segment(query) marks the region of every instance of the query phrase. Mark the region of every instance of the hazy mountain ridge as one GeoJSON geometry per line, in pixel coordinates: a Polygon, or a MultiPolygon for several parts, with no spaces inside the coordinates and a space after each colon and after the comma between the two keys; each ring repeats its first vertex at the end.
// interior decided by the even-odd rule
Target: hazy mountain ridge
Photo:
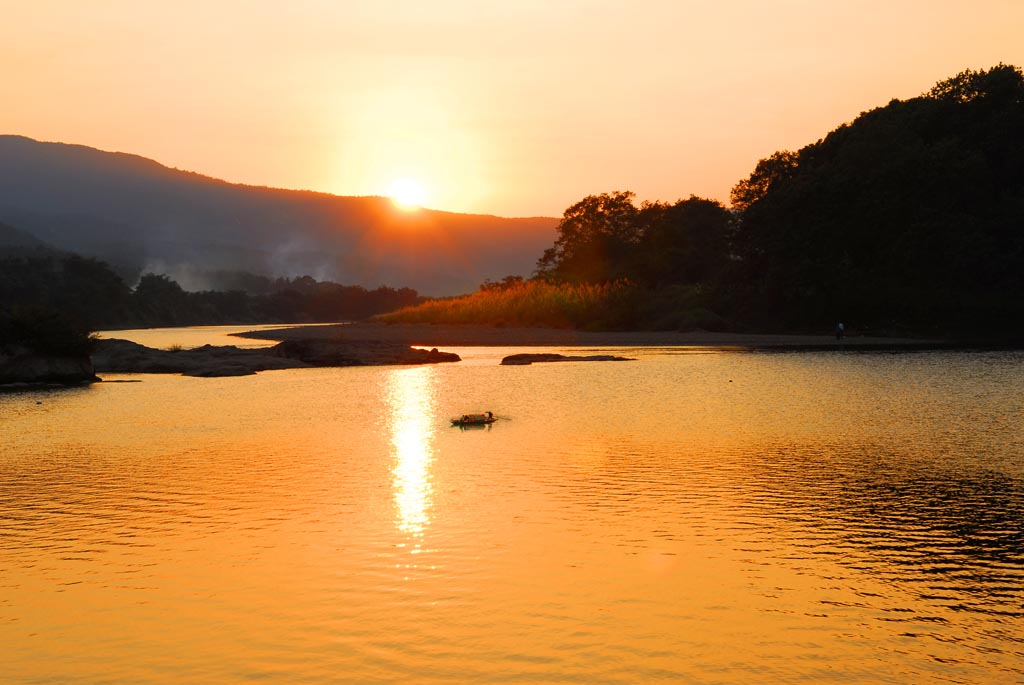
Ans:
{"type": "Polygon", "coordinates": [[[426,294],[450,294],[472,290],[484,279],[532,272],[537,256],[553,241],[556,218],[505,218],[429,210],[401,211],[386,198],[336,196],[324,193],[240,185],[169,167],[136,155],[106,152],[78,145],[40,142],[20,136],[0,136],[0,220],[55,246],[129,266],[173,274],[176,269],[223,270],[239,269],[267,275],[292,276],[309,274],[318,278],[373,287],[380,284],[412,287],[426,294]]]}
{"type": "Polygon", "coordinates": [[[7,224],[0,222],[0,249],[44,249],[48,247],[45,242],[40,240],[32,235],[7,224]]]}

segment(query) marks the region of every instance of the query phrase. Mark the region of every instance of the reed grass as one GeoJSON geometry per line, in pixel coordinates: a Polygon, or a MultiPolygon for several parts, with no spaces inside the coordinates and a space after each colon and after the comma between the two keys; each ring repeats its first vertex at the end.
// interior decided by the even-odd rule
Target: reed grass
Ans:
{"type": "Polygon", "coordinates": [[[524,282],[501,288],[482,290],[461,297],[433,300],[376,317],[379,321],[397,323],[474,324],[523,327],[589,328],[600,329],[621,327],[627,325],[636,291],[635,287],[626,282],[603,284],[555,284],[537,280],[524,282]]]}
{"type": "Polygon", "coordinates": [[[688,331],[700,329],[718,331],[733,330],[733,325],[709,308],[709,298],[701,286],[679,285],[653,290],[640,287],[628,281],[600,284],[551,283],[535,279],[497,288],[486,288],[465,296],[432,300],[375,317],[376,321],[387,323],[448,324],[469,324],[516,327],[572,328],[586,330],[669,330],[688,331]]]}

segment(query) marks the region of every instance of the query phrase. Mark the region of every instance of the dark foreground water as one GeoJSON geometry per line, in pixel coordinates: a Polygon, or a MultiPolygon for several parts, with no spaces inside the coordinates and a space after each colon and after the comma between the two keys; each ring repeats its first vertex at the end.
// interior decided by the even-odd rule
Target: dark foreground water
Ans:
{"type": "Polygon", "coordinates": [[[683,349],[616,351],[639,358],[634,362],[499,367],[504,350],[473,348],[458,365],[278,371],[224,380],[140,375],[141,383],[100,384],[87,389],[0,396],[0,682],[9,683],[582,683],[893,682],[1007,683],[1024,681],[1024,358],[1018,353],[915,353],[695,354],[683,349]],[[451,429],[448,417],[488,409],[505,418],[488,429],[451,429]]]}

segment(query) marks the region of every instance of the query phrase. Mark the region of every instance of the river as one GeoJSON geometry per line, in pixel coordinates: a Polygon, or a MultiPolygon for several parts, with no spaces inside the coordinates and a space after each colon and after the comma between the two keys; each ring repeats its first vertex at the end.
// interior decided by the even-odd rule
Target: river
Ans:
{"type": "Polygon", "coordinates": [[[88,388],[0,395],[0,678],[5,683],[583,683],[892,682],[1006,683],[1024,681],[1024,356],[1019,352],[723,353],[676,348],[613,349],[635,361],[502,367],[504,354],[563,348],[448,348],[465,356],[462,363],[431,366],[286,370],[238,378],[114,375],[88,388]],[[488,428],[450,427],[453,415],[489,410],[503,418],[488,428]]]}

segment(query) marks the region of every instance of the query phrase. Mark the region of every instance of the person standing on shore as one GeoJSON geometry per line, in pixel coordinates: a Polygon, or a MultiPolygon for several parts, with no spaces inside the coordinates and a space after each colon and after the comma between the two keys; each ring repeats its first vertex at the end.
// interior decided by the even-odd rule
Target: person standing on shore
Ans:
{"type": "Polygon", "coordinates": [[[839,322],[836,327],[835,335],[838,342],[844,339],[845,333],[845,327],[843,323],[839,322]]]}

